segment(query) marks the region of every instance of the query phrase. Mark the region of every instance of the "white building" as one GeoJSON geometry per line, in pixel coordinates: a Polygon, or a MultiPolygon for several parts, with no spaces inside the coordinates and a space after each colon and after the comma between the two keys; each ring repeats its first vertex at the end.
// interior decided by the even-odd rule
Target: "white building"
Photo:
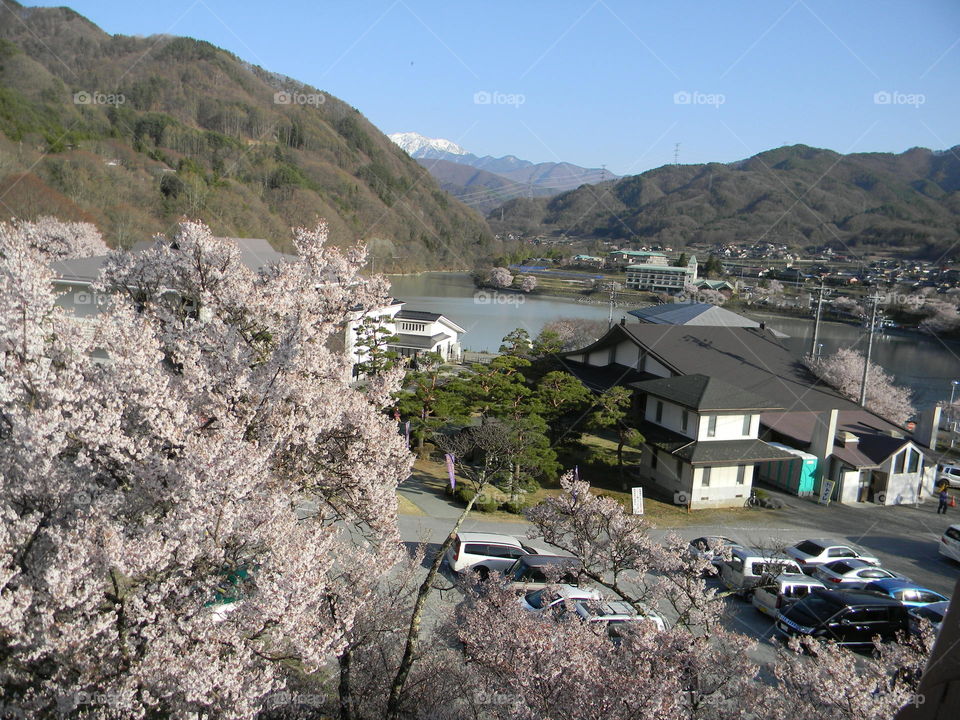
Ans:
{"type": "MultiPolygon", "coordinates": [[[[386,339],[386,347],[396,352],[402,357],[414,359],[422,353],[438,353],[445,362],[457,363],[463,357],[459,338],[466,330],[441,314],[429,312],[405,309],[403,301],[393,299],[391,304],[366,315],[369,324],[382,329],[381,336],[386,339]]],[[[355,365],[366,361],[369,356],[368,348],[358,345],[358,335],[364,331],[360,329],[364,321],[358,317],[347,325],[345,339],[345,349],[352,358],[355,365]]]]}
{"type": "Polygon", "coordinates": [[[635,290],[655,292],[677,293],[682,291],[686,285],[694,283],[697,279],[698,264],[695,257],[691,257],[686,266],[680,267],[651,263],[631,264],[626,267],[626,288],[635,290]]]}

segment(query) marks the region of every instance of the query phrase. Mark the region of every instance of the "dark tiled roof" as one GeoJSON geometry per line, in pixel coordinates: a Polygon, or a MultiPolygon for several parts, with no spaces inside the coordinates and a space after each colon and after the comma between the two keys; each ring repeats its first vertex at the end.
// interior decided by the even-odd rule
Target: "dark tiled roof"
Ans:
{"type": "Polygon", "coordinates": [[[647,421],[643,421],[637,424],[637,429],[644,437],[646,444],[656,447],[692,464],[731,464],[741,462],[753,462],[794,459],[794,455],[756,439],[696,441],[686,436],[647,421]]]}
{"type": "Polygon", "coordinates": [[[439,333],[432,336],[424,336],[400,333],[394,336],[396,340],[388,344],[392,347],[401,347],[417,349],[431,349],[438,343],[451,337],[451,336],[445,333],[439,333]]]}
{"type": "Polygon", "coordinates": [[[396,318],[401,319],[422,321],[431,322],[438,320],[442,315],[438,313],[403,309],[396,313],[396,318]]]}
{"type": "Polygon", "coordinates": [[[758,327],[759,323],[736,313],[708,303],[688,303],[668,303],[629,311],[630,315],[635,316],[643,322],[658,324],[744,327],[758,327]]]}
{"type": "Polygon", "coordinates": [[[616,363],[601,367],[594,366],[567,360],[563,360],[562,367],[575,376],[588,388],[597,392],[602,392],[616,385],[627,385],[633,382],[656,378],[657,376],[616,363]]]}
{"type": "Polygon", "coordinates": [[[698,373],[694,374],[631,383],[630,386],[638,390],[673,401],[685,407],[700,411],[755,410],[777,408],[779,404],[753,393],[745,391],[717,378],[698,373]]]}

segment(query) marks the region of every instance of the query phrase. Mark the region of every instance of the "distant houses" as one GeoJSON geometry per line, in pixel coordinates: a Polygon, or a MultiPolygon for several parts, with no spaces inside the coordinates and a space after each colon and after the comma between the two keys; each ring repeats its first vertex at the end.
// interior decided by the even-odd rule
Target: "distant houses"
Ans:
{"type": "MultiPolygon", "coordinates": [[[[563,354],[566,368],[597,393],[617,384],[630,388],[634,396],[630,423],[645,435],[641,463],[635,469],[635,481],[662,495],[675,496],[693,508],[742,505],[757,477],[797,494],[819,494],[826,480],[832,483],[831,499],[840,502],[870,502],[884,505],[915,502],[929,492],[932,462],[928,459],[930,438],[908,436],[902,428],[868,411],[819,382],[766,327],[700,326],[691,323],[641,322],[627,324],[625,320],[589,346],[563,354]],[[809,455],[816,459],[812,483],[800,483],[791,478],[809,455]]],[[[809,473],[809,463],[799,469],[809,473]]]]}

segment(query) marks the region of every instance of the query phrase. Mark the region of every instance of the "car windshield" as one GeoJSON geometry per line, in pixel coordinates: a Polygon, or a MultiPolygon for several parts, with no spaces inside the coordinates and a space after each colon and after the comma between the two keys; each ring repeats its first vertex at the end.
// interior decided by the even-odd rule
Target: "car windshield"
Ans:
{"type": "Polygon", "coordinates": [[[795,549],[800,552],[813,556],[819,556],[823,551],[823,547],[811,541],[804,541],[795,546],[795,549]]]}
{"type": "Polygon", "coordinates": [[[803,614],[819,622],[825,621],[834,615],[837,610],[837,606],[821,597],[817,595],[808,595],[805,599],[796,604],[791,611],[803,614]]]}
{"type": "Polygon", "coordinates": [[[525,598],[526,602],[533,608],[540,609],[544,607],[549,603],[550,599],[546,594],[546,590],[537,590],[526,595],[525,598]]]}

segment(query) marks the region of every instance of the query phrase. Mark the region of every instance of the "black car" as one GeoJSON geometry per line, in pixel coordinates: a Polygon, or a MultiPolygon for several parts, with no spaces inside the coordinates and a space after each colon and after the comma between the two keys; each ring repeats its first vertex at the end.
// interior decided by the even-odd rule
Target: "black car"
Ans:
{"type": "Polygon", "coordinates": [[[853,591],[814,589],[808,596],[779,614],[775,623],[778,634],[790,636],[809,636],[834,641],[840,645],[864,648],[872,646],[874,636],[879,636],[883,640],[893,640],[898,632],[908,630],[908,619],[907,608],[891,598],[881,597],[875,594],[853,591]]]}

